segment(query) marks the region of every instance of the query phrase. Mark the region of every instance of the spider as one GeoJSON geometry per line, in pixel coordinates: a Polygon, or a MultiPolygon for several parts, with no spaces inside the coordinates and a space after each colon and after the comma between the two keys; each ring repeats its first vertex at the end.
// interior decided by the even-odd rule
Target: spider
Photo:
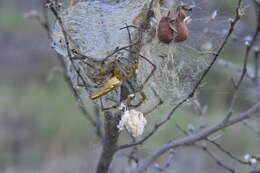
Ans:
{"type": "MultiPolygon", "coordinates": [[[[126,92],[120,95],[120,102],[127,100],[127,106],[131,106],[136,107],[140,106],[146,98],[145,94],[142,90],[148,81],[154,73],[156,69],[156,65],[149,60],[145,57],[140,54],[140,50],[141,44],[142,34],[147,28],[151,15],[148,15],[151,11],[152,1],[148,10],[148,13],[145,21],[141,25],[142,27],[138,31],[139,38],[138,38],[136,43],[132,43],[131,35],[129,29],[132,26],[125,25],[127,26],[121,29],[127,29],[130,43],[129,45],[121,48],[117,48],[109,55],[100,61],[89,57],[80,55],[76,50],[70,48],[70,41],[74,40],[69,36],[64,27],[62,19],[57,12],[57,8],[55,3],[50,3],[50,8],[57,20],[62,32],[65,41],[67,53],[72,66],[76,73],[78,78],[83,82],[83,87],[87,88],[98,88],[95,92],[91,93],[90,98],[94,100],[95,99],[100,98],[105,95],[121,86],[126,92]],[[145,60],[152,65],[153,68],[148,76],[140,86],[137,80],[137,73],[139,62],[139,57],[145,60]],[[75,65],[74,60],[79,60],[83,59],[87,61],[80,61],[81,63],[85,63],[95,72],[93,76],[85,74],[95,85],[93,86],[89,85],[84,76],[79,68],[75,65]],[[130,104],[131,100],[135,97],[135,93],[141,93],[142,99],[136,105],[130,104]],[[111,61],[110,60],[113,55],[125,51],[129,52],[129,56],[121,56],[117,57],[111,61]]],[[[110,108],[103,108],[102,99],[101,102],[102,110],[106,110],[117,107],[122,103],[118,103],[110,108]]],[[[155,96],[158,97],[158,95],[152,87],[155,96]]],[[[158,105],[162,104],[162,100],[160,98],[158,105]]]]}
{"type": "MultiPolygon", "coordinates": [[[[131,43],[131,37],[129,33],[130,45],[121,48],[117,48],[109,55],[100,61],[94,60],[89,57],[81,56],[76,58],[78,59],[82,58],[87,61],[82,62],[86,64],[94,70],[93,74],[87,76],[94,81],[97,85],[93,86],[87,86],[83,84],[79,84],[79,86],[97,88],[97,90],[90,94],[90,98],[93,100],[100,98],[105,95],[114,90],[115,90],[121,86],[124,86],[128,93],[127,96],[123,97],[123,100],[127,100],[127,104],[131,107],[137,107],[141,105],[145,101],[146,97],[142,90],[145,86],[154,73],[156,69],[156,65],[154,64],[148,59],[140,54],[140,50],[133,51],[133,47],[138,45],[138,42],[134,43],[131,43]],[[150,73],[141,85],[137,81],[137,72],[139,64],[139,58],[142,58],[152,66],[152,69],[150,73]],[[142,97],[140,101],[136,104],[130,104],[131,100],[135,97],[135,93],[140,93],[141,97],[142,97]],[[124,52],[128,52],[128,58],[124,56],[124,52]],[[114,55],[118,55],[112,60],[108,60],[114,55]]],[[[115,105],[104,109],[103,104],[101,104],[102,110],[106,110],[118,107],[121,103],[116,103],[115,105]]],[[[127,24],[123,29],[129,27],[127,24]]]]}

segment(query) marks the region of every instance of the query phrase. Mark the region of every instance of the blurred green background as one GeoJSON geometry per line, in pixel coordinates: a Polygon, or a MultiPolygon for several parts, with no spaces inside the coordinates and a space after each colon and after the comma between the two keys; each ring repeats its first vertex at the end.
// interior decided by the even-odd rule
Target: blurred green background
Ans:
{"type": "MultiPolygon", "coordinates": [[[[100,152],[101,144],[95,135],[95,131],[80,112],[68,86],[64,81],[59,71],[60,67],[54,52],[50,49],[50,43],[44,30],[36,20],[25,18],[23,14],[33,9],[42,11],[40,0],[0,0],[0,120],[0,173],[35,173],[69,173],[94,172],[100,152]]],[[[236,73],[217,65],[204,82],[204,86],[201,90],[199,96],[202,105],[208,105],[208,112],[203,120],[209,125],[217,123],[227,114],[232,90],[231,77],[237,77],[236,73]]],[[[182,173],[197,172],[214,173],[227,171],[220,167],[206,154],[196,147],[178,148],[172,167],[167,171],[182,173]]],[[[164,127],[141,148],[139,154],[141,158],[171,139],[176,139],[182,135],[175,127],[176,122],[186,128],[188,124],[196,124],[198,120],[198,112],[191,108],[180,109],[173,119],[164,127]]],[[[242,125],[237,125],[224,131],[225,136],[219,140],[226,148],[242,159],[245,154],[258,154],[260,150],[260,138],[242,125]]],[[[255,102],[255,92],[249,81],[245,81],[244,86],[241,90],[236,108],[237,112],[243,110],[255,102]]],[[[213,9],[221,9],[224,16],[231,16],[230,12],[234,6],[235,0],[219,1],[205,0],[197,3],[202,8],[207,6],[209,11],[213,9]]],[[[221,58],[240,64],[242,63],[241,44],[235,43],[227,48],[221,58]]],[[[240,24],[238,35],[241,39],[252,32],[252,28],[245,27],[254,22],[253,8],[250,8],[249,13],[240,24]]],[[[241,172],[246,172],[249,167],[240,165],[217,150],[213,146],[207,145],[225,163],[241,172]]],[[[128,160],[119,153],[114,160],[112,168],[117,172],[121,172],[128,160]]],[[[151,129],[153,121],[157,121],[162,118],[157,116],[158,111],[149,117],[147,129],[151,129]]],[[[255,118],[251,123],[259,130],[259,118],[255,118]]],[[[166,110],[160,110],[160,113],[166,113],[166,110]]],[[[126,137],[121,140],[126,143],[126,137]]],[[[150,172],[156,172],[152,168],[150,172]]]]}

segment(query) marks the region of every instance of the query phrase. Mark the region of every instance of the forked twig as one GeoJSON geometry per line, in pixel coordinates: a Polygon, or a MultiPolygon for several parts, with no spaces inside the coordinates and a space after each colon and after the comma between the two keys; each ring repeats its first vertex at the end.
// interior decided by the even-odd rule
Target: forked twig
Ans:
{"type": "Polygon", "coordinates": [[[260,111],[260,102],[259,102],[254,105],[245,111],[239,114],[233,116],[228,119],[229,120],[219,122],[219,123],[213,126],[208,128],[201,131],[196,134],[184,137],[176,140],[164,145],[154,152],[152,153],[143,160],[141,162],[138,168],[131,172],[132,173],[143,173],[149,166],[150,165],[163,154],[171,149],[178,148],[178,147],[190,145],[201,140],[207,139],[209,136],[225,128],[233,125],[243,121],[244,120],[251,118],[254,114],[260,111]]]}

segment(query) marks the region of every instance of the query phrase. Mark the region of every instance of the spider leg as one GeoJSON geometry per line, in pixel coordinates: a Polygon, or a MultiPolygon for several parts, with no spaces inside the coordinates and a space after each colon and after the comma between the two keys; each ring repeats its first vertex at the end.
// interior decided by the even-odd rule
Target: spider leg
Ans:
{"type": "Polygon", "coordinates": [[[127,78],[129,76],[129,72],[128,72],[122,67],[121,66],[119,63],[119,60],[116,60],[115,62],[116,68],[118,68],[123,75],[124,76],[127,78]]]}
{"type": "MultiPolygon", "coordinates": [[[[140,89],[140,93],[142,98],[141,99],[139,102],[140,103],[134,104],[130,104],[131,107],[139,107],[145,100],[147,98],[144,92],[141,91],[141,89],[140,89]]],[[[134,26],[130,26],[126,24],[125,23],[126,27],[120,29],[124,29],[126,28],[128,33],[129,41],[130,45],[132,42],[132,40],[130,32],[129,27],[133,27],[134,26]]],[[[131,76],[135,78],[131,80],[133,80],[134,81],[131,81],[136,83],[137,82],[136,77],[137,76],[136,73],[137,72],[133,72],[133,76],[131,76]]],[[[132,88],[133,93],[137,92],[136,91],[136,88],[134,88],[131,82],[129,82],[130,88],[132,88]]],[[[134,53],[131,49],[133,47],[130,47],[130,50],[128,50],[130,54],[131,57],[133,52],[134,53]]],[[[130,97],[131,100],[134,99],[135,95],[132,96],[134,97],[130,97]]],[[[154,69],[153,69],[154,71],[156,70],[154,69]]],[[[156,69],[156,66],[155,67],[156,69]]]]}
{"type": "MultiPolygon", "coordinates": [[[[78,75],[77,74],[76,80],[77,84],[76,82],[77,86],[82,87],[97,88],[99,87],[97,86],[92,86],[86,82],[85,78],[81,75],[82,76],[78,75]]],[[[80,70],[78,69],[76,69],[77,73],[80,74],[80,70]]]]}
{"type": "MultiPolygon", "coordinates": [[[[129,86],[129,95],[139,92],[141,96],[141,100],[136,104],[130,104],[129,102],[129,106],[134,107],[139,107],[146,99],[147,98],[145,94],[142,90],[145,86],[149,80],[153,75],[157,68],[155,64],[154,64],[148,59],[142,55],[138,55],[145,60],[150,64],[151,64],[153,68],[152,69],[150,73],[143,83],[139,87],[137,83],[136,77],[132,76],[131,75],[132,79],[127,79],[125,83],[129,86]]],[[[116,62],[116,65],[119,70],[123,73],[126,78],[129,76],[128,74],[123,67],[122,68],[118,62],[116,62]]],[[[133,100],[135,96],[135,95],[132,96],[130,100],[133,100]]]]}
{"type": "Polygon", "coordinates": [[[140,29],[140,28],[134,25],[130,25],[126,24],[126,26],[119,29],[122,30],[127,28],[131,28],[140,29]]]}
{"type": "Polygon", "coordinates": [[[101,85],[90,85],[84,82],[83,83],[78,75],[77,78],[77,86],[82,87],[95,88],[99,88],[103,86],[101,85]]]}
{"type": "Polygon", "coordinates": [[[128,88],[129,94],[127,98],[126,104],[130,107],[134,107],[135,108],[140,106],[146,99],[147,98],[145,94],[143,93],[145,92],[139,91],[137,92],[140,93],[141,97],[141,98],[138,103],[134,104],[131,103],[131,102],[135,97],[135,88],[137,85],[137,84],[132,78],[131,80],[127,79],[126,81],[125,79],[125,86],[128,88]]]}
{"type": "Polygon", "coordinates": [[[141,89],[144,88],[144,87],[148,82],[150,79],[154,74],[157,68],[158,67],[154,64],[147,58],[140,54],[138,55],[145,60],[150,64],[152,65],[152,69],[150,73],[143,83],[140,87],[141,89]]]}
{"type": "Polygon", "coordinates": [[[93,85],[87,84],[85,81],[84,83],[78,75],[77,78],[77,85],[80,87],[97,88],[102,88],[109,80],[112,76],[108,71],[102,71],[104,72],[100,72],[99,76],[98,74],[93,80],[93,76],[89,75],[91,74],[85,73],[85,74],[88,79],[89,80],[93,83],[94,83],[93,85]],[[99,81],[101,82],[98,82],[99,81]]]}
{"type": "MultiPolygon", "coordinates": [[[[135,95],[130,95],[132,94],[128,95],[126,102],[126,106],[127,105],[130,107],[134,107],[134,108],[138,107],[145,101],[146,97],[146,95],[142,92],[140,92],[140,93],[142,97],[140,101],[136,104],[131,104],[131,102],[135,97],[135,95]]],[[[101,105],[101,110],[104,111],[112,109],[114,109],[120,106],[121,103],[116,102],[116,101],[111,99],[112,102],[113,100],[116,104],[109,107],[104,108],[104,106],[101,98],[100,97],[101,105]]],[[[130,86],[130,87],[129,86],[126,88],[132,88],[130,89],[128,90],[132,90],[133,92],[133,89],[131,85],[130,86]]],[[[135,92],[131,93],[133,94],[135,92]]]]}
{"type": "MultiPolygon", "coordinates": [[[[128,24],[126,23],[125,22],[126,27],[125,28],[127,29],[129,40],[130,45],[132,42],[131,34],[129,28],[128,24]]],[[[120,30],[121,30],[121,29],[120,28],[120,30]]],[[[131,50],[131,47],[130,48],[131,50]]]]}
{"type": "MultiPolygon", "coordinates": [[[[135,92],[138,92],[142,90],[150,79],[154,74],[157,68],[158,67],[147,58],[144,56],[140,54],[139,53],[139,57],[143,59],[149,63],[150,65],[151,63],[152,69],[150,73],[143,83],[144,84],[141,84],[137,89],[136,87],[135,92]]],[[[124,49],[127,51],[130,51],[126,49],[124,49]]],[[[132,52],[136,53],[135,51],[132,52]]]]}
{"type": "Polygon", "coordinates": [[[109,107],[106,107],[106,108],[102,106],[101,109],[102,111],[106,111],[109,110],[114,109],[120,106],[120,104],[118,103],[109,107]]]}
{"type": "Polygon", "coordinates": [[[144,92],[140,91],[142,92],[139,92],[141,96],[141,98],[137,104],[129,104],[130,107],[134,107],[134,108],[138,107],[142,105],[143,102],[144,104],[144,102],[147,98],[147,97],[144,92]]]}
{"type": "Polygon", "coordinates": [[[117,101],[110,98],[106,98],[113,102],[115,103],[115,104],[109,107],[104,107],[103,101],[101,100],[103,100],[101,96],[100,98],[100,103],[102,112],[103,111],[108,111],[106,110],[114,109],[120,106],[120,103],[117,101]]]}
{"type": "MultiPolygon", "coordinates": [[[[158,67],[149,60],[149,59],[144,56],[140,54],[139,55],[140,57],[145,60],[150,64],[152,65],[152,69],[149,75],[148,76],[140,86],[133,91],[137,92],[141,92],[140,93],[142,97],[142,98],[138,104],[132,106],[136,107],[140,106],[146,99],[147,98],[143,91],[142,90],[147,84],[150,79],[154,74],[157,68],[158,67]]],[[[153,87],[152,90],[154,94],[158,99],[159,100],[158,104],[153,107],[147,114],[151,113],[153,111],[159,106],[162,104],[163,104],[163,102],[159,95],[153,87]]]]}

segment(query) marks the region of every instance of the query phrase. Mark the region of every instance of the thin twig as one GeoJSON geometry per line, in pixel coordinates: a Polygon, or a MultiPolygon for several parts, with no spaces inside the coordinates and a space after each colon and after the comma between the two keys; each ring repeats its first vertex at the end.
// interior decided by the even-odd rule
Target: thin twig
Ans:
{"type": "Polygon", "coordinates": [[[171,149],[183,146],[194,144],[194,143],[207,138],[209,136],[225,128],[233,125],[250,118],[256,113],[260,111],[260,102],[259,102],[254,105],[248,109],[246,111],[239,114],[231,117],[227,120],[226,121],[222,121],[215,125],[199,132],[196,134],[184,137],[164,145],[154,152],[150,154],[147,158],[140,162],[139,167],[130,173],[142,173],[156,160],[163,154],[171,149]]]}
{"type": "Polygon", "coordinates": [[[247,66],[249,55],[250,49],[250,45],[248,44],[246,44],[246,50],[242,72],[237,83],[232,79],[232,80],[234,91],[231,101],[231,103],[229,109],[228,116],[227,114],[226,120],[231,117],[233,113],[233,109],[235,105],[239,93],[238,92],[242,83],[243,80],[247,72],[247,66]]]}
{"type": "Polygon", "coordinates": [[[168,155],[167,160],[164,166],[162,167],[159,166],[159,164],[155,164],[154,167],[156,171],[157,169],[157,171],[162,173],[167,171],[170,167],[175,157],[175,152],[174,151],[170,151],[169,153],[169,157],[168,155]]]}
{"type": "Polygon", "coordinates": [[[231,153],[231,152],[226,150],[223,146],[220,146],[222,145],[214,141],[210,140],[207,138],[206,141],[210,142],[212,144],[217,147],[217,148],[228,156],[232,159],[242,164],[249,165],[251,165],[250,162],[248,162],[238,158],[231,153]]]}
{"type": "Polygon", "coordinates": [[[42,0],[42,4],[43,16],[44,21],[42,25],[44,29],[45,29],[47,33],[49,38],[51,38],[50,25],[49,24],[48,11],[46,7],[45,9],[45,2],[46,1],[42,0]]]}
{"type": "Polygon", "coordinates": [[[255,1],[256,7],[257,19],[257,23],[255,31],[252,37],[252,40],[248,42],[247,40],[246,43],[246,51],[245,51],[243,67],[242,72],[237,83],[235,83],[234,88],[235,91],[234,91],[230,107],[229,112],[226,118],[227,119],[231,117],[233,113],[233,108],[235,104],[238,97],[238,92],[243,81],[245,76],[246,76],[247,72],[247,66],[249,58],[250,53],[253,46],[257,40],[258,35],[260,31],[260,4],[255,1]]]}
{"type": "MultiPolygon", "coordinates": [[[[207,137],[208,138],[205,138],[206,141],[212,144],[216,147],[221,151],[232,159],[240,163],[241,164],[247,165],[251,165],[251,163],[240,159],[235,156],[230,152],[228,151],[222,146],[218,143],[213,140],[212,140],[207,137]]],[[[180,125],[176,124],[176,127],[183,133],[187,136],[189,135],[189,132],[183,129],[180,125]]],[[[206,149],[203,147],[205,146],[197,145],[198,147],[202,147],[202,149],[206,149]]],[[[216,161],[219,162],[221,163],[221,161],[216,161]]],[[[208,150],[207,147],[206,150],[208,150]]],[[[213,154],[211,153],[210,153],[208,154],[213,154]]]]}
{"type": "Polygon", "coordinates": [[[243,124],[247,129],[248,127],[248,129],[259,137],[260,137],[260,131],[258,131],[254,126],[253,128],[253,124],[252,126],[248,121],[244,121],[243,124]]]}
{"type": "MultiPolygon", "coordinates": [[[[193,145],[201,149],[207,153],[217,164],[218,165],[223,168],[227,170],[232,173],[233,173],[236,171],[234,170],[223,163],[210,151],[207,147],[202,145],[196,144],[193,145]]],[[[189,132],[184,129],[178,124],[176,124],[176,127],[183,133],[184,133],[185,136],[189,136],[189,132]]]]}
{"type": "Polygon", "coordinates": [[[199,148],[206,152],[217,164],[219,166],[228,171],[232,173],[235,173],[235,170],[231,168],[223,163],[222,162],[222,161],[215,156],[207,147],[203,146],[199,146],[199,148]]]}
{"type": "MultiPolygon", "coordinates": [[[[242,68],[238,65],[226,60],[222,59],[219,58],[217,62],[220,65],[224,67],[229,70],[231,70],[235,72],[242,73],[242,68]]],[[[253,79],[254,77],[254,72],[253,68],[249,68],[248,66],[246,76],[247,77],[250,79],[253,79]]]]}
{"type": "Polygon", "coordinates": [[[258,100],[260,100],[260,84],[259,79],[260,77],[259,72],[260,56],[259,57],[260,53],[259,48],[257,48],[254,53],[254,59],[255,63],[254,76],[253,81],[255,88],[257,99],[258,100]]]}
{"type": "Polygon", "coordinates": [[[125,153],[120,153],[119,156],[123,156],[127,158],[130,165],[131,161],[134,161],[137,165],[139,161],[138,157],[137,159],[134,155],[132,155],[125,153]]]}

